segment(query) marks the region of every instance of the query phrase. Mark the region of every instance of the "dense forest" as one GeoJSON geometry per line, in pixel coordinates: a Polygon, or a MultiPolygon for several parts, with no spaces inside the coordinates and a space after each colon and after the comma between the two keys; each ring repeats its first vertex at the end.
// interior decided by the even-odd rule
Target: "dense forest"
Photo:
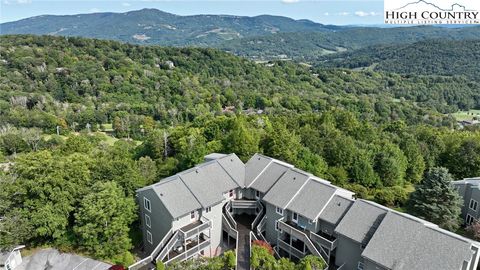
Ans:
{"type": "Polygon", "coordinates": [[[442,114],[479,106],[479,82],[463,77],[408,75],[371,71],[353,71],[346,69],[312,68],[287,62],[274,62],[259,64],[213,49],[146,47],[90,39],[37,36],[5,36],[0,41],[0,159],[3,170],[0,175],[0,247],[9,247],[16,244],[51,245],[66,250],[75,250],[110,261],[125,264],[132,263],[132,249],[139,245],[138,224],[134,194],[136,189],[202,162],[205,155],[212,152],[235,153],[244,161],[258,152],[283,160],[357,193],[357,197],[373,199],[385,205],[404,210],[411,191],[423,180],[425,170],[444,166],[456,179],[480,175],[480,130],[473,128],[457,129],[454,118],[442,114]]]}
{"type": "MultiPolygon", "coordinates": [[[[323,60],[323,56],[327,55],[331,55],[335,56],[337,52],[350,52],[372,46],[401,45],[406,45],[422,41],[428,43],[435,39],[447,40],[451,41],[477,39],[480,34],[480,27],[473,27],[446,29],[438,27],[426,26],[420,26],[418,27],[382,28],[364,27],[346,27],[337,31],[323,32],[304,32],[280,33],[229,40],[214,46],[241,56],[253,59],[263,60],[278,59],[290,59],[296,61],[301,61],[311,63],[316,63],[323,60]]],[[[364,51],[370,51],[368,48],[364,51]]]]}
{"type": "Polygon", "coordinates": [[[473,80],[480,78],[480,40],[476,40],[451,41],[445,40],[431,40],[405,45],[381,45],[360,49],[355,51],[326,56],[318,60],[318,65],[325,67],[364,68],[370,68],[376,71],[381,71],[392,72],[402,74],[442,75],[447,76],[465,76],[473,80]]]}

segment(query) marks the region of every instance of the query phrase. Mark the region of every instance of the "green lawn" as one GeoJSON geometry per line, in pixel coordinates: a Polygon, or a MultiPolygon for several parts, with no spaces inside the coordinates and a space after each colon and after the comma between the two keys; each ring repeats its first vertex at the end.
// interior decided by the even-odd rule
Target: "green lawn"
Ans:
{"type": "Polygon", "coordinates": [[[451,114],[457,121],[470,120],[475,116],[480,117],[480,110],[471,110],[467,111],[462,111],[451,114]]]}

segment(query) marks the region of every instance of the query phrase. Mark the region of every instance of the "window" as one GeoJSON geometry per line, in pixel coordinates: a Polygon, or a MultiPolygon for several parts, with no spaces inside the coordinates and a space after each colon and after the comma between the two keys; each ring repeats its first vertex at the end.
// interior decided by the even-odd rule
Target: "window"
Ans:
{"type": "Polygon", "coordinates": [[[279,232],[281,233],[283,231],[279,228],[278,224],[278,221],[275,221],[275,229],[279,232]]]}
{"type": "Polygon", "coordinates": [[[260,193],[257,189],[255,192],[255,198],[258,199],[260,198],[260,193]]]}
{"type": "Polygon", "coordinates": [[[298,222],[298,214],[294,212],[293,212],[292,216],[292,220],[295,222],[298,222]]]}
{"type": "Polygon", "coordinates": [[[144,198],[144,207],[147,211],[151,212],[151,206],[150,201],[146,198],[144,198]]]}
{"type": "Polygon", "coordinates": [[[207,213],[211,212],[211,207],[207,207],[206,209],[205,207],[205,213],[207,213]]]}
{"type": "Polygon", "coordinates": [[[234,195],[234,190],[230,190],[229,193],[229,197],[233,197],[234,195]]]}
{"type": "Polygon", "coordinates": [[[145,214],[145,223],[147,227],[151,228],[151,220],[149,215],[145,214]]]}
{"type": "Polygon", "coordinates": [[[470,209],[475,211],[477,210],[478,202],[475,200],[471,199],[470,202],[469,207],[470,209]]]}
{"type": "Polygon", "coordinates": [[[357,269],[358,270],[363,270],[364,268],[364,263],[362,262],[358,262],[357,269]]]}
{"type": "Polygon", "coordinates": [[[152,235],[148,230],[147,232],[147,243],[148,241],[151,245],[153,243],[152,236],[152,235]]]}
{"type": "Polygon", "coordinates": [[[191,211],[190,216],[192,220],[196,218],[196,216],[195,211],[191,211]]]}
{"type": "Polygon", "coordinates": [[[276,207],[276,213],[283,216],[283,209],[279,207],[276,207]]]}
{"type": "Polygon", "coordinates": [[[466,225],[470,225],[474,220],[474,218],[469,214],[466,215],[466,219],[465,222],[466,220],[466,225]]]}

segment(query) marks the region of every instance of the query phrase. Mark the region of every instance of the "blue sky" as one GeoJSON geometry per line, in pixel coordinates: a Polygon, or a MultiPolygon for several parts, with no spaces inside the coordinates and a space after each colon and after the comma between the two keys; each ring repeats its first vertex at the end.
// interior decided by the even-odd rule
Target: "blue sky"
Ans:
{"type": "Polygon", "coordinates": [[[209,14],[222,14],[252,16],[266,14],[286,16],[296,19],[309,19],[319,23],[344,25],[355,24],[380,24],[384,21],[382,16],[383,8],[383,0],[339,0],[335,1],[327,0],[264,0],[260,1],[248,0],[244,1],[232,0],[144,0],[127,1],[123,0],[86,1],[16,0],[0,0],[0,22],[13,21],[33,16],[49,14],[60,15],[99,12],[122,12],[147,8],[156,8],[168,12],[180,15],[209,14]]]}

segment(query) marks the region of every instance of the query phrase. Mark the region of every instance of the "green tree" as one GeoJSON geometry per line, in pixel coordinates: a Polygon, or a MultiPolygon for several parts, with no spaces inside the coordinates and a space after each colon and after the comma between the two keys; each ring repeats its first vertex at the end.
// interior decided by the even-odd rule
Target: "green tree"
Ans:
{"type": "Polygon", "coordinates": [[[92,192],[84,197],[80,204],[78,211],[75,214],[75,224],[73,229],[77,236],[80,244],[88,251],[93,253],[97,256],[105,258],[111,257],[128,251],[131,247],[131,241],[128,235],[129,231],[129,226],[135,218],[135,204],[132,198],[126,197],[122,189],[114,182],[98,182],[92,186],[92,192]]]}
{"type": "Polygon", "coordinates": [[[299,136],[291,132],[284,124],[278,123],[274,123],[273,128],[269,128],[264,143],[263,141],[263,146],[265,154],[270,156],[276,158],[295,164],[297,160],[298,156],[298,150],[302,148],[299,136]]]}
{"type": "Polygon", "coordinates": [[[411,195],[407,205],[409,212],[419,217],[435,223],[444,228],[451,230],[455,230],[460,225],[460,215],[462,202],[456,190],[452,187],[451,182],[454,180],[446,168],[431,168],[426,174],[422,182],[422,183],[417,186],[415,191],[411,195]]]}
{"type": "Polygon", "coordinates": [[[394,144],[387,142],[383,142],[377,150],[374,159],[374,169],[377,174],[384,185],[387,186],[402,185],[403,183],[407,167],[407,160],[405,156],[398,146],[394,144]]]}
{"type": "Polygon", "coordinates": [[[227,153],[236,153],[242,161],[246,161],[255,153],[259,152],[259,145],[260,139],[258,135],[253,132],[255,131],[251,128],[248,128],[246,121],[241,117],[237,117],[233,122],[230,131],[226,135],[223,141],[224,148],[227,153]]]}

